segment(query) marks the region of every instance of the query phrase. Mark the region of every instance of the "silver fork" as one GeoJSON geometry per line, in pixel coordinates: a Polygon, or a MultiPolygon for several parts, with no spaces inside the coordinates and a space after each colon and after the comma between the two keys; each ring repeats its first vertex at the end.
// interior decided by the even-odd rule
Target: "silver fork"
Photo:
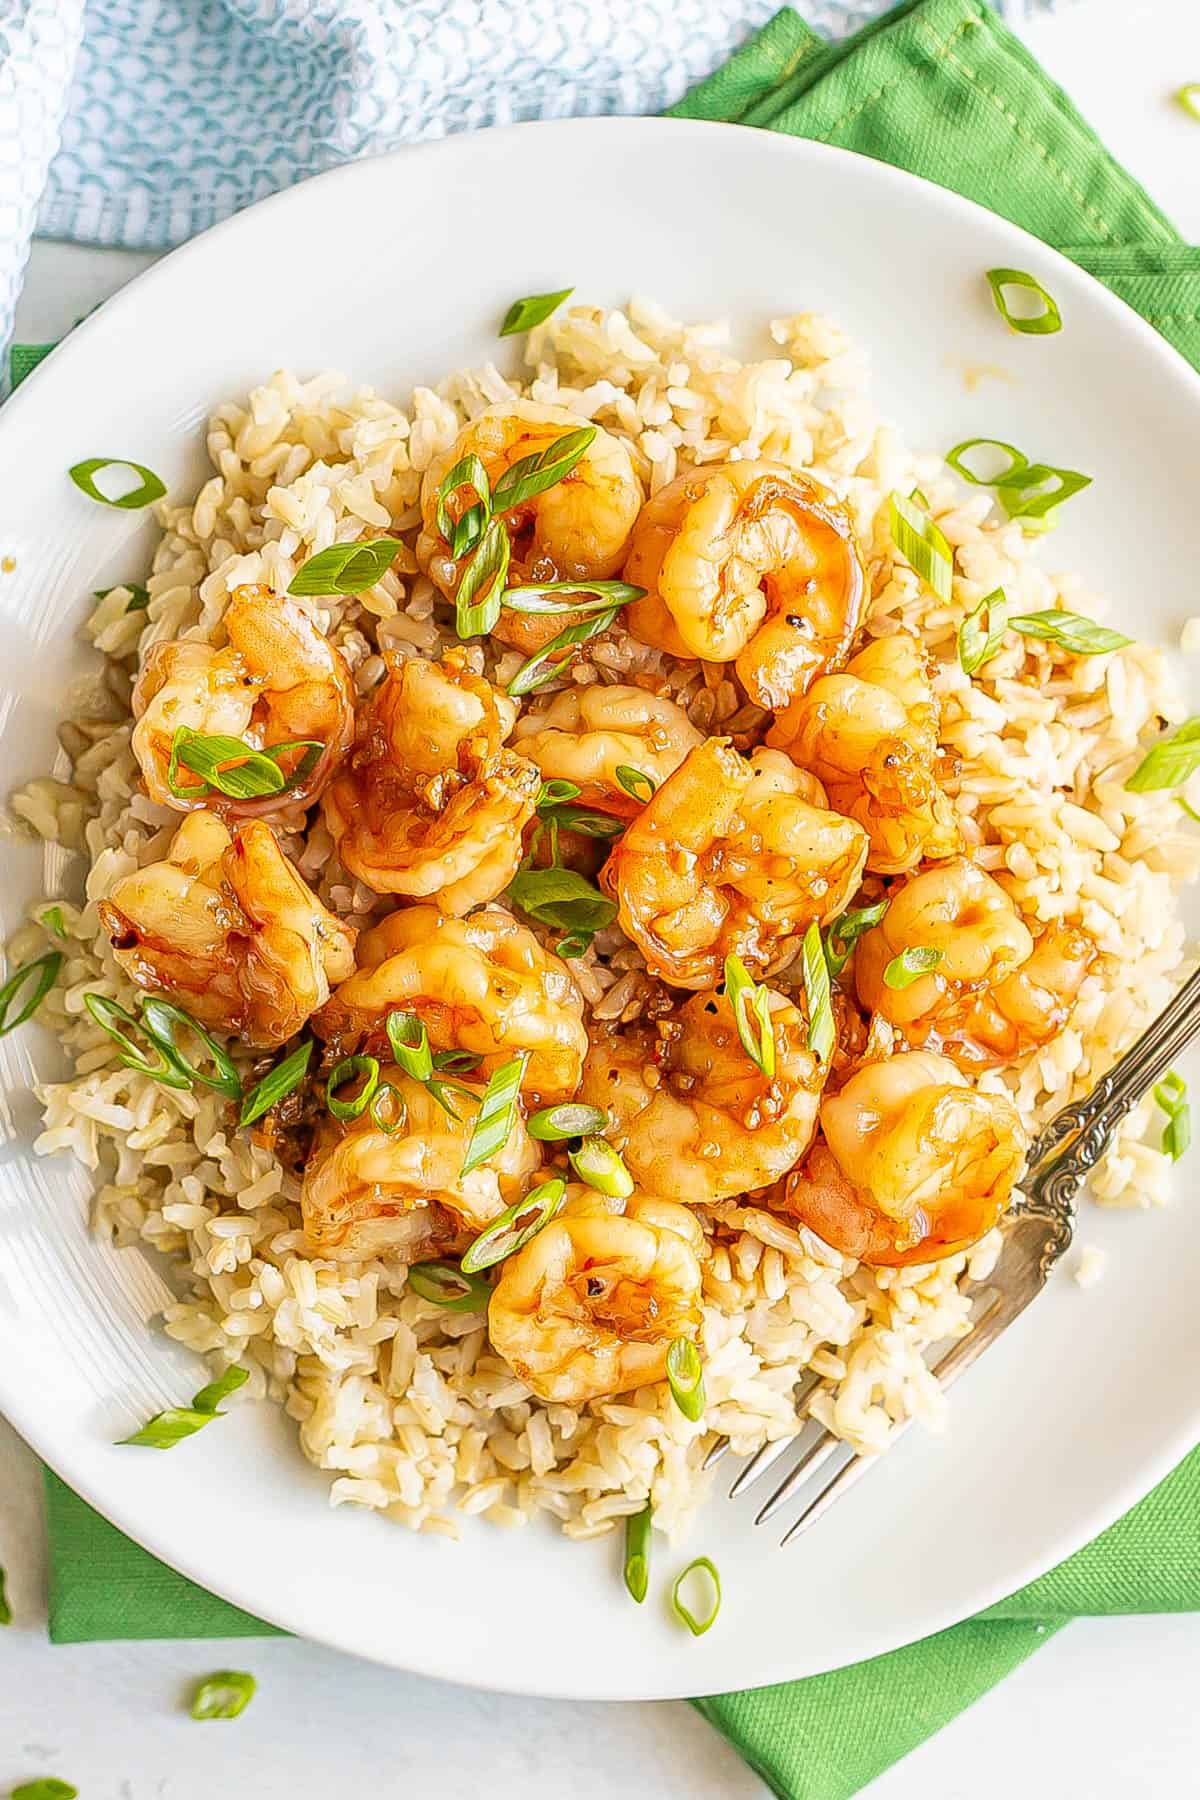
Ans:
{"type": "MultiPolygon", "coordinates": [[[[950,1387],[1038,1295],[1071,1242],[1075,1224],[1074,1200],[1087,1175],[1107,1150],[1118,1123],[1168,1071],[1172,1063],[1200,1031],[1200,970],[1196,971],[1143,1034],[1084,1098],[1056,1114],[1030,1147],[1021,1197],[1006,1217],[1003,1252],[992,1274],[979,1284],[975,1298],[982,1306],[967,1336],[957,1341],[932,1367],[943,1389],[950,1387]]],[[[754,1524],[762,1524],[775,1515],[836,1454],[850,1447],[823,1428],[757,1513],[754,1524]]],[[[743,1493],[800,1442],[809,1421],[811,1404],[824,1385],[819,1377],[807,1377],[796,1389],[798,1433],[764,1445],[740,1472],[729,1491],[732,1498],[743,1493]]],[[[840,1468],[815,1492],[780,1542],[786,1544],[812,1527],[875,1464],[875,1456],[850,1452],[840,1468]]],[[[703,1467],[712,1467],[731,1447],[723,1436],[710,1449],[703,1467]]],[[[908,1421],[893,1433],[892,1442],[912,1423],[908,1421]]]]}

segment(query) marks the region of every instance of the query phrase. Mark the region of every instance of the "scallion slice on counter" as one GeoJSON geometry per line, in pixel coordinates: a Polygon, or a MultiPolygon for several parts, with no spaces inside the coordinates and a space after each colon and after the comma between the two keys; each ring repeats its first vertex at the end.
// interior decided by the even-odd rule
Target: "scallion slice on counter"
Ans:
{"type": "Polygon", "coordinates": [[[39,915],[39,921],[46,930],[61,941],[67,941],[64,916],[61,907],[54,904],[39,915]]]}
{"type": "Polygon", "coordinates": [[[221,1670],[207,1677],[198,1685],[193,1696],[190,1711],[191,1718],[198,1721],[235,1718],[244,1711],[256,1693],[256,1682],[254,1676],[242,1671],[221,1670]]]}
{"type": "Polygon", "coordinates": [[[433,1073],[433,1059],[426,1026],[416,1014],[399,1010],[393,1010],[388,1013],[385,1023],[386,1033],[396,1064],[414,1080],[425,1084],[433,1073]]]}
{"type": "Polygon", "coordinates": [[[549,490],[569,475],[586,453],[596,437],[596,426],[586,425],[558,437],[542,451],[521,459],[504,471],[495,484],[491,501],[494,513],[508,511],[549,490]]]}
{"type": "Polygon", "coordinates": [[[763,1075],[769,1080],[775,1076],[776,1058],[774,1031],[771,1019],[769,989],[753,981],[741,959],[732,955],[726,957],[724,964],[724,990],[729,1000],[742,1047],[763,1075]]]}
{"type": "Polygon", "coordinates": [[[156,474],[145,466],[126,458],[99,457],[85,460],[72,466],[68,472],[71,480],[89,498],[104,505],[129,510],[141,509],[163,497],[167,491],[166,486],[156,474]],[[108,469],[132,471],[142,478],[140,484],[116,499],[100,490],[95,479],[96,474],[108,469]]]}
{"type": "Polygon", "coordinates": [[[883,979],[886,986],[894,990],[905,990],[922,976],[936,968],[943,958],[943,951],[932,947],[917,946],[906,949],[888,962],[884,970],[883,979]]]}
{"type": "Polygon", "coordinates": [[[657,790],[657,782],[650,774],[630,765],[622,764],[616,766],[614,772],[618,783],[624,791],[634,798],[647,803],[657,790]]]}
{"type": "Polygon", "coordinates": [[[491,1291],[490,1284],[478,1276],[466,1273],[454,1264],[442,1261],[429,1261],[410,1265],[407,1274],[407,1285],[421,1298],[450,1312],[473,1313],[486,1311],[491,1291]]]}
{"type": "Polygon", "coordinates": [[[358,1119],[367,1110],[379,1087],[380,1065],[375,1057],[367,1055],[354,1055],[340,1060],[329,1073],[325,1090],[326,1106],[332,1117],[342,1122],[358,1119]],[[361,1084],[353,1095],[347,1098],[338,1091],[361,1077],[361,1084]]]}
{"type": "Polygon", "coordinates": [[[367,590],[379,582],[390,567],[402,545],[399,539],[383,536],[332,545],[308,558],[294,574],[288,589],[290,595],[316,597],[356,595],[367,590]]]}
{"type": "Polygon", "coordinates": [[[1001,647],[1008,618],[1006,597],[1003,589],[997,589],[982,598],[971,611],[964,616],[959,628],[957,646],[960,666],[967,675],[973,674],[994,656],[1001,647]]]}
{"type": "Polygon", "coordinates": [[[123,1066],[152,1078],[164,1086],[184,1091],[191,1091],[192,1077],[183,1069],[170,1048],[152,1034],[145,1023],[107,996],[92,992],[84,994],[84,1002],[93,1018],[116,1042],[120,1051],[118,1060],[123,1066]],[[130,1029],[141,1034],[154,1055],[149,1057],[130,1034],[130,1029]]]}
{"type": "Polygon", "coordinates": [[[836,1030],[833,1012],[830,973],[821,939],[819,926],[814,919],[807,928],[802,945],[802,966],[808,1013],[808,1048],[822,1066],[829,1063],[836,1041],[836,1030]]]}
{"type": "Polygon", "coordinates": [[[584,1183],[605,1196],[616,1198],[626,1198],[634,1192],[634,1181],[618,1152],[601,1136],[592,1135],[584,1138],[578,1147],[568,1149],[568,1160],[573,1171],[584,1183]]]}
{"type": "Polygon", "coordinates": [[[203,1387],[194,1397],[190,1408],[171,1408],[154,1416],[136,1432],[118,1443],[162,1450],[169,1449],[197,1432],[214,1419],[226,1416],[219,1409],[219,1402],[244,1384],[249,1372],[239,1365],[232,1365],[219,1379],[203,1387]]]}
{"type": "Polygon", "coordinates": [[[508,886],[507,895],[518,908],[543,925],[590,939],[598,931],[608,926],[616,916],[617,905],[601,893],[595,884],[573,870],[554,866],[540,869],[521,867],[508,886]]]}
{"type": "Polygon", "coordinates": [[[407,1121],[407,1107],[403,1095],[392,1083],[381,1083],[372,1095],[368,1107],[368,1112],[373,1124],[387,1136],[394,1135],[403,1128],[407,1121]]]}
{"type": "Polygon", "coordinates": [[[148,590],[144,585],[126,582],[116,584],[106,590],[94,590],[94,597],[101,599],[107,598],[109,594],[120,588],[131,596],[124,609],[126,614],[147,610],[150,598],[148,590]]]}
{"type": "Polygon", "coordinates": [[[1154,1100],[1166,1116],[1161,1143],[1162,1152],[1173,1161],[1178,1161],[1190,1145],[1190,1105],[1187,1099],[1187,1085],[1178,1074],[1171,1070],[1153,1089],[1154,1100]]]}
{"type": "Polygon", "coordinates": [[[826,931],[824,942],[825,959],[831,979],[840,976],[855,946],[862,935],[880,922],[887,911],[888,903],[886,899],[871,906],[849,910],[834,921],[826,931]]]}
{"type": "Polygon", "coordinates": [[[565,664],[554,661],[556,653],[591,640],[610,627],[617,617],[619,607],[611,604],[603,610],[592,613],[560,632],[540,651],[521,666],[508,684],[507,692],[512,697],[519,697],[545,686],[564,673],[565,664]]]}
{"type": "Polygon", "coordinates": [[[13,972],[0,988],[0,1037],[7,1035],[29,1019],[37,1010],[53,986],[63,965],[64,957],[60,951],[52,951],[23,965],[13,972]],[[18,1008],[16,1001],[28,984],[28,992],[18,1008]]]}
{"type": "Polygon", "coordinates": [[[499,331],[501,337],[523,333],[544,322],[575,291],[572,286],[564,290],[519,298],[509,307],[499,331]]]}
{"type": "Polygon", "coordinates": [[[511,553],[510,538],[502,519],[492,518],[483,534],[479,546],[463,574],[456,595],[456,633],[463,640],[490,633],[499,619],[502,595],[511,553]]]}
{"type": "Polygon", "coordinates": [[[1050,609],[1034,613],[1011,616],[1007,622],[1009,627],[1025,636],[1050,642],[1078,655],[1106,654],[1130,645],[1133,640],[1121,632],[1105,627],[1086,617],[1059,609],[1050,609]]]}
{"type": "Polygon", "coordinates": [[[242,1084],[238,1071],[227,1049],[188,1013],[172,1003],[154,995],[145,995],[140,1000],[141,1024],[152,1040],[162,1047],[171,1062],[193,1081],[198,1081],[234,1100],[242,1098],[242,1084]],[[179,1048],[175,1032],[181,1029],[192,1033],[206,1049],[212,1061],[214,1073],[209,1073],[193,1064],[179,1048]]]}
{"type": "Polygon", "coordinates": [[[10,1800],[77,1800],[78,1790],[74,1785],[55,1777],[42,1777],[21,1785],[11,1790],[10,1800]]]}
{"type": "Polygon", "coordinates": [[[648,1590],[652,1519],[652,1505],[648,1500],[642,1510],[626,1517],[623,1570],[624,1583],[631,1597],[639,1604],[644,1602],[648,1590]]]}
{"type": "Polygon", "coordinates": [[[977,437],[960,442],[945,454],[945,462],[963,478],[974,485],[997,486],[1013,479],[1029,466],[1029,459],[1013,445],[1004,441],[986,437],[977,437]],[[993,472],[986,472],[988,464],[979,473],[966,462],[966,454],[977,449],[999,452],[1008,462],[993,472]]]}
{"type": "Polygon", "coordinates": [[[8,1600],[6,1588],[7,1573],[3,1566],[0,1566],[0,1626],[12,1625],[13,1619],[11,1606],[8,1600]]]}
{"type": "Polygon", "coordinates": [[[1062,327],[1061,313],[1057,304],[1042,284],[1030,272],[1008,268],[998,268],[987,271],[987,278],[996,307],[1012,331],[1025,335],[1045,335],[1058,332],[1062,327]],[[1008,288],[1032,294],[1041,302],[1042,310],[1033,314],[1013,314],[1007,295],[1008,288]]]}
{"type": "Polygon", "coordinates": [[[273,1067],[246,1095],[239,1117],[239,1126],[243,1128],[254,1123],[302,1083],[306,1075],[313,1048],[313,1039],[306,1040],[273,1067]]]}
{"type": "Polygon", "coordinates": [[[498,1217],[478,1236],[462,1257],[461,1267],[464,1274],[476,1274],[497,1264],[523,1247],[557,1214],[565,1194],[565,1184],[560,1178],[553,1178],[537,1186],[498,1217]]]}
{"type": "Polygon", "coordinates": [[[627,583],[613,580],[585,581],[581,580],[527,584],[507,589],[503,597],[503,606],[508,610],[523,614],[559,614],[602,611],[622,606],[644,597],[646,589],[627,583]],[[575,602],[566,597],[574,595],[589,597],[575,602]]]}
{"type": "Polygon", "coordinates": [[[667,1353],[666,1370],[671,1393],[680,1412],[691,1422],[697,1422],[703,1415],[705,1408],[705,1396],[702,1361],[698,1348],[690,1339],[679,1337],[673,1340],[667,1353]]]}
{"type": "Polygon", "coordinates": [[[1185,84],[1175,91],[1174,97],[1176,101],[1193,119],[1200,121],[1200,81],[1185,84]]]}
{"type": "Polygon", "coordinates": [[[1194,716],[1179,726],[1172,736],[1151,749],[1125,784],[1127,790],[1138,792],[1154,791],[1183,785],[1200,765],[1200,716],[1194,716]]]}
{"type": "Polygon", "coordinates": [[[535,1112],[527,1122],[527,1129],[531,1137],[544,1142],[558,1142],[577,1137],[587,1137],[603,1132],[607,1123],[607,1115],[600,1109],[585,1103],[570,1101],[547,1106],[535,1112]]]}
{"type": "Polygon", "coordinates": [[[890,516],[892,536],[897,549],[927,586],[945,603],[951,598],[953,570],[953,555],[945,536],[926,512],[898,493],[893,492],[890,497],[890,516]]]}
{"type": "Polygon", "coordinates": [[[708,1557],[698,1557],[688,1564],[676,1579],[671,1592],[671,1604],[676,1615],[695,1637],[701,1636],[709,1630],[717,1618],[721,1603],[721,1585],[718,1570],[708,1557]],[[689,1606],[684,1589],[693,1590],[693,1604],[689,1606]]]}
{"type": "Polygon", "coordinates": [[[436,521],[439,532],[448,545],[455,560],[464,555],[478,543],[491,517],[491,498],[490,485],[484,465],[476,454],[469,454],[453,465],[440,484],[436,504],[436,521]],[[456,522],[450,511],[450,500],[464,489],[468,489],[475,497],[456,522]]]}
{"type": "Polygon", "coordinates": [[[460,1175],[464,1177],[500,1150],[507,1141],[517,1116],[518,1099],[528,1060],[528,1052],[521,1052],[502,1064],[491,1074],[479,1105],[460,1175]]]}

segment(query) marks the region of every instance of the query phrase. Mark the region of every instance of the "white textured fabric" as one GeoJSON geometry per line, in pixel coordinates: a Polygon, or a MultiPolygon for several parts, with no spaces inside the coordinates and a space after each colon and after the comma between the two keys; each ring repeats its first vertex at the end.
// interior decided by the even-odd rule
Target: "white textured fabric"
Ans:
{"type": "MultiPolygon", "coordinates": [[[[41,235],[145,249],[170,246],[284,185],[340,162],[421,138],[530,118],[660,111],[718,65],[778,8],[779,0],[85,0],[0,0],[0,343],[6,341],[35,216],[41,235]]],[[[838,36],[883,11],[888,0],[798,0],[798,10],[819,29],[838,36]]]]}

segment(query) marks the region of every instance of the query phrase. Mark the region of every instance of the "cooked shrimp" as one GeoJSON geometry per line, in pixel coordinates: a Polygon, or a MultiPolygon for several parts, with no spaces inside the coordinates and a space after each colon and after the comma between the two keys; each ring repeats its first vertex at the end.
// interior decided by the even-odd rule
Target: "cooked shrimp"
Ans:
{"type": "Polygon", "coordinates": [[[608,1111],[612,1136],[636,1182],[690,1205],[714,1203],[771,1184],[795,1166],[813,1140],[825,1072],[807,1046],[808,1022],[796,1004],[773,992],[769,999],[776,1063],[774,1076],[766,1077],[742,1046],[729,1000],[723,995],[693,995],[674,1016],[620,1038],[598,1037],[585,1062],[579,1099],[608,1111]]]}
{"type": "Polygon", "coordinates": [[[460,1049],[480,1054],[485,1076],[521,1050],[529,1053],[524,1089],[526,1096],[549,1100],[571,1097],[577,1085],[588,1042],[582,1020],[583,1001],[564,962],[542,949],[535,936],[502,908],[483,908],[465,919],[448,918],[432,906],[413,905],[392,914],[363,935],[358,946],[358,971],[343,983],[313,1023],[318,1035],[351,1049],[362,1043],[383,1047],[386,1016],[393,1009],[415,1012],[425,1022],[434,1049],[460,1049]]]}
{"type": "Polygon", "coordinates": [[[638,946],[652,970],[674,985],[692,988],[716,986],[727,954],[738,954],[753,972],[774,971],[794,958],[808,924],[836,917],[857,887],[868,849],[862,826],[827,809],[821,785],[778,752],[759,750],[745,760],[723,740],[710,739],[692,751],[655,794],[614,847],[602,878],[618,902],[621,927],[638,946]]]}
{"type": "Polygon", "coordinates": [[[1024,1166],[1025,1137],[1015,1110],[1006,1098],[977,1091],[945,1056],[916,1051],[863,1065],[820,1109],[823,1136],[801,1168],[787,1177],[770,1199],[772,1205],[795,1216],[837,1250],[871,1264],[891,1266],[937,1260],[967,1246],[985,1234],[1001,1217],[1024,1166]]]}
{"type": "Polygon", "coordinates": [[[96,910],[113,943],[115,959],[139,987],[174,998],[201,1023],[236,1033],[251,1045],[277,1045],[288,1039],[329,996],[331,983],[344,980],[353,971],[355,931],[328,911],[305,884],[264,821],[247,821],[233,835],[211,812],[190,814],[176,833],[168,858],[120,878],[96,910]]]}
{"type": "Polygon", "coordinates": [[[848,515],[834,497],[809,478],[767,461],[709,465],[680,476],[648,501],[635,528],[625,569],[626,580],[648,590],[626,610],[625,621],[636,636],[674,655],[696,657],[715,663],[732,662],[750,698],[767,709],[782,708],[803,694],[817,675],[844,664],[862,617],[865,582],[848,515]]]}
{"type": "Polygon", "coordinates": [[[649,777],[649,786],[658,787],[702,741],[702,736],[675,702],[631,686],[599,684],[560,692],[543,710],[520,717],[513,740],[547,779],[565,779],[581,788],[580,803],[626,816],[636,815],[648,794],[648,785],[635,783],[635,794],[624,787],[616,771],[627,766],[649,777]]]}
{"type": "MultiPolygon", "coordinates": [[[[321,792],[355,738],[354,684],[345,660],[298,601],[256,584],[235,589],[223,619],[229,643],[222,650],[190,639],[156,642],[146,655],[131,702],[136,723],[131,740],[151,799],[183,812],[203,807],[228,817],[258,816],[309,803],[321,792]],[[241,740],[255,750],[304,739],[324,746],[307,774],[291,781],[280,793],[241,801],[201,788],[200,778],[181,768],[175,786],[197,785],[197,798],[173,792],[169,779],[172,742],[179,727],[241,740]]],[[[300,768],[305,751],[289,751],[279,764],[287,775],[300,768]]]]}
{"type": "MultiPolygon", "coordinates": [[[[508,584],[609,578],[619,570],[644,495],[626,445],[598,426],[592,443],[563,480],[526,502],[502,513],[513,545],[508,584]]],[[[458,460],[473,454],[480,458],[492,488],[506,471],[523,458],[542,454],[555,442],[589,423],[565,408],[516,399],[489,409],[465,427],[450,450],[434,460],[425,474],[421,493],[422,529],[416,544],[417,561],[446,596],[453,598],[466,563],[453,561],[437,524],[438,491],[444,478],[458,460]]],[[[573,620],[574,615],[518,614],[505,609],[493,635],[528,653],[536,652],[573,620]]]]}
{"type": "Polygon", "coordinates": [[[520,1117],[515,1117],[504,1145],[465,1177],[461,1173],[477,1109],[462,1087],[481,1097],[483,1085],[466,1081],[449,1097],[460,1117],[452,1118],[422,1083],[413,1080],[392,1065],[380,1069],[380,1083],[391,1083],[404,1101],[407,1117],[400,1129],[389,1136],[366,1113],[343,1126],[328,1118],[320,1124],[304,1172],[301,1199],[306,1244],[313,1254],[352,1261],[379,1256],[409,1260],[445,1249],[454,1238],[478,1233],[521,1194],[541,1158],[520,1117]]]}
{"type": "Polygon", "coordinates": [[[844,673],[820,678],[802,699],[783,713],[768,734],[768,743],[785,748],[796,761],[825,782],[832,805],[863,826],[871,838],[867,869],[888,875],[907,871],[921,860],[950,856],[960,845],[952,806],[939,784],[938,711],[927,672],[924,652],[914,637],[904,633],[873,641],[848,662],[844,673]]]}
{"type": "Polygon", "coordinates": [[[918,873],[893,889],[884,919],[857,943],[853,973],[860,1003],[898,1027],[911,1048],[929,1044],[965,1066],[1009,1061],[1054,1035],[1063,1025],[1096,952],[1092,940],[1077,929],[1057,926],[1036,942],[1003,886],[968,860],[959,858],[918,873]],[[940,951],[938,966],[901,989],[887,986],[883,973],[892,959],[915,947],[940,951]]]}
{"type": "Polygon", "coordinates": [[[571,1406],[664,1380],[668,1350],[675,1337],[697,1341],[701,1326],[701,1235],[692,1214],[666,1200],[634,1194],[619,1212],[594,1198],[571,1200],[527,1245],[503,1262],[488,1308],[488,1330],[493,1346],[539,1399],[571,1406]]]}
{"type": "Polygon", "coordinates": [[[322,799],[325,817],[345,867],[376,892],[432,899],[448,914],[460,914],[494,898],[507,886],[521,861],[523,829],[532,817],[541,782],[535,763],[502,747],[516,713],[512,701],[467,667],[463,650],[450,650],[439,665],[418,656],[395,664],[375,695],[361,729],[358,746],[341,767],[322,799]]]}

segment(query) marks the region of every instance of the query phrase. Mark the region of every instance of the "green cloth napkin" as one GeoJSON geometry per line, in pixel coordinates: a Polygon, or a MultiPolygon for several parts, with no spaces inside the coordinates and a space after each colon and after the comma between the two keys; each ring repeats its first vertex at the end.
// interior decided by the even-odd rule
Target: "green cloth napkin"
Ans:
{"type": "MultiPolygon", "coordinates": [[[[846,42],[830,47],[786,9],[675,109],[676,116],[736,122],[818,139],[886,160],[968,196],[1045,239],[1109,286],[1200,368],[1200,251],[1185,245],[1140,187],[1115,163],[1070,103],[987,6],[976,0],[911,0],[846,42]]],[[[845,1800],[986,1691],[1071,1618],[1083,1614],[1200,1609],[1200,1455],[1197,1450],[1143,1502],[1091,1545],[990,1612],[914,1645],[831,1675],[694,1702],[784,1800],[845,1800]]],[[[55,1642],[138,1637],[263,1635],[272,1629],[189,1583],[137,1548],[49,1474],[50,1632],[55,1642]]],[[[34,345],[13,350],[14,385],[49,348],[34,345]]]]}

